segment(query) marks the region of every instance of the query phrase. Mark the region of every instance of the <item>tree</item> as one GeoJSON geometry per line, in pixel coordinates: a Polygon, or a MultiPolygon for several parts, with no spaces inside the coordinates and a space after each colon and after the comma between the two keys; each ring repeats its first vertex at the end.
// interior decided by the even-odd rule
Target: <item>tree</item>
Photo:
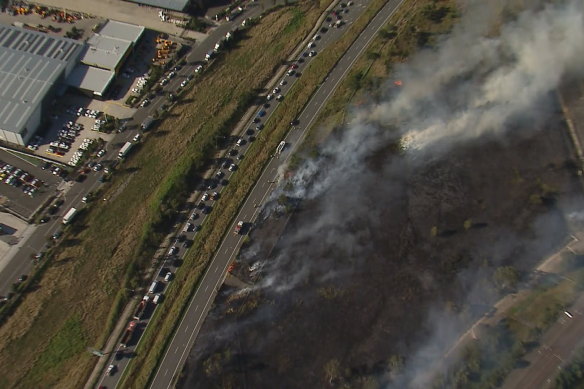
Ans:
{"type": "Polygon", "coordinates": [[[326,363],[324,367],[326,378],[328,380],[329,384],[332,384],[333,380],[334,380],[339,377],[340,373],[340,364],[338,360],[336,359],[331,359],[326,363]]]}
{"type": "Polygon", "coordinates": [[[512,290],[516,287],[519,280],[519,272],[512,266],[504,266],[496,269],[494,276],[495,283],[500,290],[512,290]]]}

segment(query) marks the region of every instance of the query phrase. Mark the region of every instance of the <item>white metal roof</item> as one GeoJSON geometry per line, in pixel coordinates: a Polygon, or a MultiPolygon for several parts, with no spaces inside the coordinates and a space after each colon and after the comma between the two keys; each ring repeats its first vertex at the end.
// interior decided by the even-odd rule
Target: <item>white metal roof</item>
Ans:
{"type": "Polygon", "coordinates": [[[99,32],[100,35],[130,41],[136,44],[139,39],[145,30],[145,27],[121,22],[117,21],[108,20],[99,32]]]}
{"type": "Polygon", "coordinates": [[[143,4],[155,7],[183,12],[191,0],[126,0],[128,1],[140,4],[143,4]]]}
{"type": "Polygon", "coordinates": [[[130,41],[94,34],[87,42],[88,45],[85,50],[80,61],[84,64],[108,70],[114,70],[132,44],[130,41]]]}
{"type": "Polygon", "coordinates": [[[99,96],[103,96],[108,86],[115,77],[115,72],[81,64],[78,64],[70,75],[67,80],[68,85],[81,89],[91,91],[99,96]]]}
{"type": "Polygon", "coordinates": [[[4,130],[22,134],[28,119],[42,101],[48,90],[56,83],[63,74],[68,63],[72,61],[76,61],[81,51],[82,44],[70,39],[57,37],[38,32],[0,24],[0,127],[4,130]]]}

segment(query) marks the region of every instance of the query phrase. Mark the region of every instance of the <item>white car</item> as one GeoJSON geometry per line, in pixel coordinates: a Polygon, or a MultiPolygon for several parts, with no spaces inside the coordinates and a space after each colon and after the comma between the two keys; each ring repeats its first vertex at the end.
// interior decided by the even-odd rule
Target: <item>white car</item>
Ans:
{"type": "Polygon", "coordinates": [[[107,150],[102,149],[98,151],[97,156],[97,157],[101,157],[105,155],[106,151],[107,150]]]}
{"type": "Polygon", "coordinates": [[[210,198],[209,197],[208,193],[204,193],[201,199],[201,201],[206,201],[210,198]]]}
{"type": "Polygon", "coordinates": [[[308,47],[309,49],[314,47],[317,45],[313,42],[311,42],[307,45],[307,49],[308,47]]]}
{"type": "Polygon", "coordinates": [[[229,167],[228,169],[229,171],[233,171],[237,169],[237,165],[232,163],[229,167]]]}
{"type": "Polygon", "coordinates": [[[269,94],[266,96],[266,100],[268,101],[272,100],[273,96],[274,98],[273,94],[269,94]]]}
{"type": "Polygon", "coordinates": [[[140,105],[140,107],[145,107],[150,104],[150,100],[147,98],[145,99],[144,99],[140,105]]]}
{"type": "Polygon", "coordinates": [[[176,76],[176,72],[175,71],[171,71],[168,75],[168,78],[172,78],[176,76]]]}
{"type": "Polygon", "coordinates": [[[280,88],[279,87],[275,87],[277,88],[274,88],[272,92],[274,93],[272,94],[276,94],[280,92],[280,88]]]}
{"type": "Polygon", "coordinates": [[[185,80],[181,82],[180,87],[183,88],[187,85],[188,81],[186,80],[185,80]]]}
{"type": "Polygon", "coordinates": [[[199,64],[199,65],[196,66],[194,70],[196,74],[197,73],[198,73],[202,71],[203,67],[203,66],[199,64]]]}
{"type": "Polygon", "coordinates": [[[281,94],[277,96],[276,99],[278,101],[284,100],[283,99],[283,94],[282,96],[281,94]]]}
{"type": "Polygon", "coordinates": [[[288,82],[284,79],[280,81],[279,85],[282,86],[286,85],[287,83],[288,82]]]}
{"type": "Polygon", "coordinates": [[[167,272],[164,278],[164,279],[165,282],[169,282],[171,279],[173,274],[171,273],[173,272],[167,272]]]}
{"type": "Polygon", "coordinates": [[[178,252],[178,248],[176,246],[172,246],[169,250],[169,255],[173,255],[177,253],[178,252]]]}
{"type": "Polygon", "coordinates": [[[133,141],[136,142],[138,142],[140,140],[141,136],[139,133],[137,134],[133,137],[133,141]]]}
{"type": "Polygon", "coordinates": [[[116,366],[114,364],[110,364],[107,369],[106,372],[106,374],[111,376],[112,375],[113,375],[116,369],[116,366]]]}
{"type": "Polygon", "coordinates": [[[309,52],[309,56],[312,57],[316,56],[317,52],[316,54],[316,51],[313,50],[309,52]]]}

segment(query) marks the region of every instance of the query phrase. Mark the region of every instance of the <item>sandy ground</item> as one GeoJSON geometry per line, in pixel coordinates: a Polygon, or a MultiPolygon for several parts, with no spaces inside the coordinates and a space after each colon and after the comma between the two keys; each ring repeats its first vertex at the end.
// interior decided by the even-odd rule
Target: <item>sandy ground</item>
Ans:
{"type": "Polygon", "coordinates": [[[67,9],[81,12],[107,19],[142,25],[153,30],[165,32],[171,34],[190,38],[198,40],[204,39],[206,35],[193,31],[184,30],[171,23],[162,22],[158,14],[158,9],[150,7],[142,6],[119,0],[102,0],[98,1],[90,0],[42,0],[37,3],[52,7],[67,9]]]}

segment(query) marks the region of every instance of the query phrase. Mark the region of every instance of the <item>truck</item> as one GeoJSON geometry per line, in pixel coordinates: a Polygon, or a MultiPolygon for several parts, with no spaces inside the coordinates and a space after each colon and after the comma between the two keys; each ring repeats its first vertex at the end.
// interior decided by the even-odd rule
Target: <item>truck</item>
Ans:
{"type": "Polygon", "coordinates": [[[232,21],[236,18],[241,14],[243,13],[244,9],[240,6],[231,11],[231,12],[227,14],[226,19],[226,21],[232,21]]]}
{"type": "Polygon", "coordinates": [[[133,336],[133,334],[137,326],[137,321],[131,321],[125,331],[122,338],[120,344],[121,342],[120,346],[125,348],[130,342],[133,336]]]}
{"type": "Polygon", "coordinates": [[[141,124],[141,129],[144,131],[148,130],[152,125],[154,123],[155,119],[154,117],[150,115],[145,118],[141,124]]]}
{"type": "Polygon", "coordinates": [[[145,312],[148,305],[150,299],[150,295],[145,295],[139,305],[133,317],[134,317],[135,320],[140,320],[145,312]]]}
{"type": "Polygon", "coordinates": [[[63,218],[63,224],[67,225],[68,224],[72,221],[75,216],[76,216],[77,212],[76,208],[72,208],[67,211],[63,218]]]}
{"type": "Polygon", "coordinates": [[[119,151],[118,158],[122,159],[126,157],[133,145],[133,143],[131,142],[126,142],[119,151]]]}
{"type": "Polygon", "coordinates": [[[244,225],[244,223],[243,221],[239,221],[235,227],[234,233],[236,234],[240,234],[242,229],[244,225]]]}

